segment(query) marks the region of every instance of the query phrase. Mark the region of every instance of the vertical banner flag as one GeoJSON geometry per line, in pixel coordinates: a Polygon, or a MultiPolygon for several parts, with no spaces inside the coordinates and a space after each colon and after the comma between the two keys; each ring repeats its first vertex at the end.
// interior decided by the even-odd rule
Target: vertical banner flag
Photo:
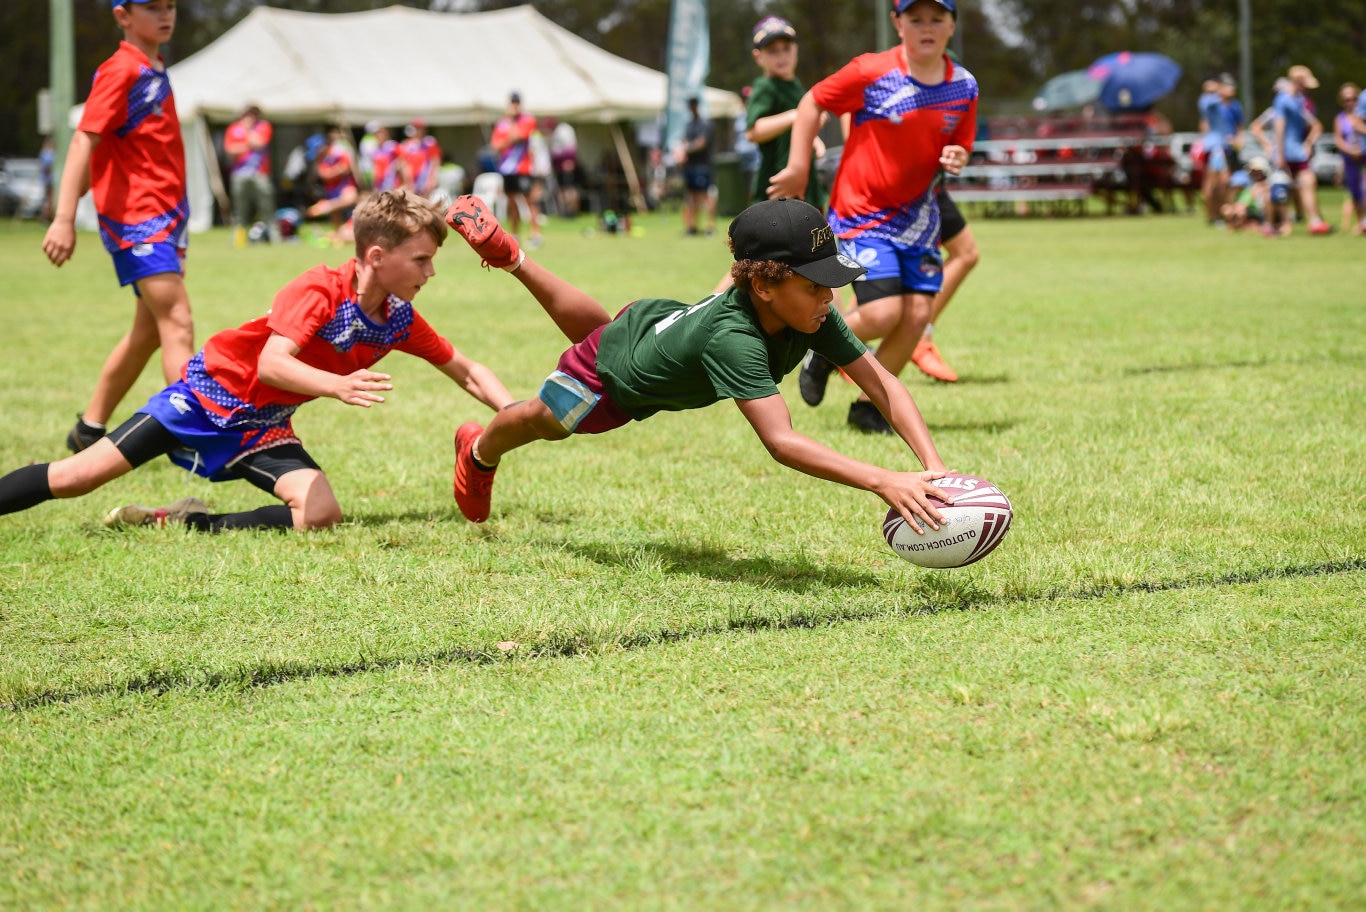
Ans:
{"type": "Polygon", "coordinates": [[[666,66],[668,93],[666,108],[667,115],[662,148],[666,155],[671,153],[682,143],[685,128],[690,116],[686,101],[691,97],[703,98],[699,110],[704,118],[708,114],[703,94],[709,70],[709,33],[707,17],[707,0],[672,0],[666,66]]]}

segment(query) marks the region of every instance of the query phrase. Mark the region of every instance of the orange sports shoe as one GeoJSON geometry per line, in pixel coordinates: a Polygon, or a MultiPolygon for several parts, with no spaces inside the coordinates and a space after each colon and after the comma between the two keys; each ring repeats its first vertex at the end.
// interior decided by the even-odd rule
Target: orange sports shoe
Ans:
{"type": "Polygon", "coordinates": [[[481,198],[471,195],[461,195],[447,210],[445,220],[482,258],[482,266],[502,269],[518,264],[523,256],[516,238],[505,231],[481,198]]]}
{"type": "Polygon", "coordinates": [[[944,362],[933,342],[922,338],[913,353],[912,360],[921,371],[932,378],[946,382],[956,382],[958,378],[957,374],[944,362]]]}
{"type": "Polygon", "coordinates": [[[492,488],[496,470],[480,468],[475,462],[473,455],[473,445],[483,432],[483,427],[476,422],[467,422],[457,430],[454,438],[456,453],[454,469],[454,498],[461,512],[469,522],[481,523],[487,520],[490,512],[492,488]]]}

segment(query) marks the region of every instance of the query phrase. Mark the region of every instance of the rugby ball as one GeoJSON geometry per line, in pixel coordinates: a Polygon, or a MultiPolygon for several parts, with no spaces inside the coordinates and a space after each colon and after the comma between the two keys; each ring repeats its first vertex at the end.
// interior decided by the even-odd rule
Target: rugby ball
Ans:
{"type": "Polygon", "coordinates": [[[975,476],[953,474],[934,480],[931,484],[944,490],[955,502],[951,505],[936,502],[935,506],[945,520],[936,531],[921,523],[922,535],[894,509],[889,509],[883,523],[883,535],[894,553],[919,567],[943,569],[967,566],[990,554],[1003,540],[1011,525],[1013,514],[1010,502],[997,486],[975,476]]]}

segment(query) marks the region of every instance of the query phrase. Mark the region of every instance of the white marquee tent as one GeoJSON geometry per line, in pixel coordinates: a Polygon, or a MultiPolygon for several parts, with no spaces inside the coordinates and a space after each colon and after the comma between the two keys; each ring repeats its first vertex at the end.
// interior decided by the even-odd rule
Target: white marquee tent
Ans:
{"type": "MultiPolygon", "coordinates": [[[[359,126],[372,119],[396,124],[420,117],[433,127],[492,123],[504,113],[509,91],[519,91],[533,113],[581,124],[606,124],[653,119],[665,109],[667,76],[609,53],[550,21],[530,6],[480,13],[436,13],[395,6],[375,11],[346,14],[313,14],[258,7],[212,44],[168,69],[186,136],[193,229],[208,228],[212,206],[208,172],[212,153],[207,123],[228,123],[250,104],[259,105],[266,117],[277,123],[337,123],[359,126]]],[[[703,98],[710,117],[732,117],[744,109],[737,94],[708,87],[703,98]]]]}

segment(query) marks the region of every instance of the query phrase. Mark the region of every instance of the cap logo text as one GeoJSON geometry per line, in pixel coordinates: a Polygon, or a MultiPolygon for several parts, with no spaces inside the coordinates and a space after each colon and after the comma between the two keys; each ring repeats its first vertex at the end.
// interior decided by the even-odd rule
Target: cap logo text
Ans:
{"type": "Polygon", "coordinates": [[[811,230],[812,240],[812,245],[811,252],[814,253],[820,249],[823,244],[835,242],[833,231],[828,224],[811,230]]]}

